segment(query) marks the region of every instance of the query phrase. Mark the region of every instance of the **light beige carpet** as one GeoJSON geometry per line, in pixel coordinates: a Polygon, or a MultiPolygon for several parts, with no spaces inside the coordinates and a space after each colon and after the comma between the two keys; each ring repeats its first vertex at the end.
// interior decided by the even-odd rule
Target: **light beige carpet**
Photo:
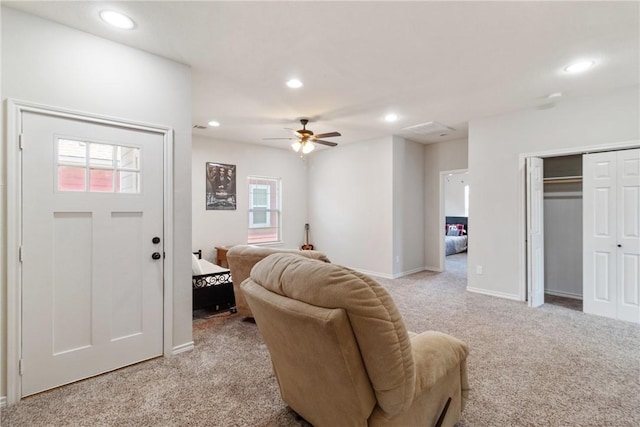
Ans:
{"type": "MultiPolygon", "coordinates": [[[[628,427],[640,425],[640,326],[585,314],[558,306],[546,305],[538,309],[530,309],[523,303],[465,292],[465,253],[447,258],[447,271],[443,273],[424,272],[395,280],[379,279],[395,299],[409,329],[417,332],[432,329],[452,334],[470,344],[469,373],[472,392],[459,426],[605,426],[628,427]]],[[[3,426],[306,426],[281,401],[266,349],[254,324],[232,314],[194,320],[195,349],[169,358],[161,358],[24,399],[20,404],[2,410],[1,421],[3,426]]]]}

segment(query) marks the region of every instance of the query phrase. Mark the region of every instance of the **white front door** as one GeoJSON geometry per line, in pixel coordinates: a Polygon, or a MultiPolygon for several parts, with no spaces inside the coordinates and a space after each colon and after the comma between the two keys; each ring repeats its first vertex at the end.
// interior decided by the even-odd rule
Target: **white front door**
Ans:
{"type": "Polygon", "coordinates": [[[22,112],[22,316],[21,395],[25,396],[161,355],[163,346],[163,135],[156,133],[29,112],[22,112]]]}
{"type": "Polygon", "coordinates": [[[544,303],[544,211],[543,206],[544,202],[543,159],[535,157],[527,158],[526,169],[527,193],[527,268],[528,298],[529,306],[534,307],[542,306],[544,303]]]}
{"type": "Polygon", "coordinates": [[[583,294],[584,312],[639,323],[640,317],[640,149],[588,154],[583,156],[583,212],[584,290],[583,294]]]}

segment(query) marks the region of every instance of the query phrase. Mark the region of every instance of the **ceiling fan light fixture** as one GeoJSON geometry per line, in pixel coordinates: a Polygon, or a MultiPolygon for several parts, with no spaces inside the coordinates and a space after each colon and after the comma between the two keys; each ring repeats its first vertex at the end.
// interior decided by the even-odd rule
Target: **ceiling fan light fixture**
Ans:
{"type": "Polygon", "coordinates": [[[307,142],[302,146],[302,150],[303,154],[307,154],[313,151],[315,147],[313,143],[309,142],[307,142]]]}
{"type": "Polygon", "coordinates": [[[218,121],[212,120],[208,122],[208,125],[211,127],[219,127],[220,125],[220,123],[218,121]]]}
{"type": "Polygon", "coordinates": [[[290,145],[295,152],[299,152],[302,147],[302,145],[300,141],[297,141],[290,145]]]}

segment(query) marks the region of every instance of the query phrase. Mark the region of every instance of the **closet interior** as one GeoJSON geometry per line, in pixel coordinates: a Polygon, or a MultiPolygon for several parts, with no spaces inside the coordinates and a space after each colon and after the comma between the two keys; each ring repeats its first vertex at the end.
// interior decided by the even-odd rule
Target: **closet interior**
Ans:
{"type": "Polygon", "coordinates": [[[582,154],[544,158],[544,221],[545,303],[562,305],[582,312],[583,284],[583,219],[582,154]]]}

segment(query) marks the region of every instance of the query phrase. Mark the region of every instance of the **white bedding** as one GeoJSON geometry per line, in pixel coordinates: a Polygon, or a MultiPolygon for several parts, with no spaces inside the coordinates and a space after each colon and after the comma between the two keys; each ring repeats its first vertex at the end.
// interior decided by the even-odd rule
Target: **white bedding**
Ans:
{"type": "Polygon", "coordinates": [[[465,251],[467,248],[468,239],[467,236],[445,236],[445,251],[447,256],[465,251]]]}
{"type": "Polygon", "coordinates": [[[192,255],[192,275],[195,276],[226,272],[229,272],[229,269],[224,268],[210,262],[202,259],[198,259],[195,255],[192,255]]]}

